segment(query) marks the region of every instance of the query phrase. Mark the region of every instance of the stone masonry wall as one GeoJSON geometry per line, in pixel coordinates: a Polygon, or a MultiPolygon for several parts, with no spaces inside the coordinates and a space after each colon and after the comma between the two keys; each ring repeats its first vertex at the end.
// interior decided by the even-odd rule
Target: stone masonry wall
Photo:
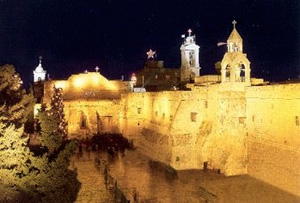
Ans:
{"type": "Polygon", "coordinates": [[[248,138],[248,173],[252,176],[292,193],[298,195],[300,195],[300,136],[300,84],[286,84],[284,85],[278,85],[254,87],[248,88],[246,96],[247,102],[247,116],[248,138]]]}
{"type": "Polygon", "coordinates": [[[170,164],[177,169],[202,168],[204,162],[208,162],[208,168],[220,169],[224,174],[240,174],[245,173],[246,167],[245,128],[244,119],[246,110],[244,91],[232,94],[222,90],[219,85],[208,86],[196,87],[194,91],[176,91],[153,93],[133,93],[125,95],[122,100],[123,104],[124,114],[122,124],[123,134],[127,137],[134,139],[142,151],[153,158],[170,164]],[[230,125],[236,126],[232,129],[230,125]]]}

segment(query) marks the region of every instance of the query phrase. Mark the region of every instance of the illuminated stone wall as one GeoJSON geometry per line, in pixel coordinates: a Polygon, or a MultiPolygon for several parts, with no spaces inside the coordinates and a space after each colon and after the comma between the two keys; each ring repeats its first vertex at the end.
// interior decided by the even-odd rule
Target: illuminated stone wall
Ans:
{"type": "MultiPolygon", "coordinates": [[[[44,90],[45,94],[43,99],[45,103],[50,103],[52,88],[54,84],[64,89],[63,94],[66,115],[69,125],[68,130],[71,137],[81,138],[90,136],[98,131],[112,133],[121,133],[129,139],[133,139],[136,146],[153,159],[162,161],[178,169],[190,169],[194,168],[201,169],[206,162],[209,169],[218,169],[226,175],[248,174],[299,196],[300,180],[299,170],[300,166],[300,84],[290,84],[255,86],[247,86],[242,83],[226,83],[203,86],[193,86],[191,91],[176,91],[133,93],[128,91],[126,83],[105,80],[99,85],[93,86],[94,82],[85,87],[75,87],[76,77],[72,76],[66,81],[49,81],[45,83],[44,90]]],[[[91,73],[89,77],[99,77],[91,73]]]]}
{"type": "Polygon", "coordinates": [[[135,140],[136,145],[144,152],[154,159],[161,160],[177,169],[202,168],[205,161],[210,169],[220,169],[221,173],[228,175],[248,174],[292,193],[299,195],[300,181],[299,171],[300,165],[299,139],[300,131],[300,84],[271,85],[247,87],[239,82],[234,84],[219,84],[207,86],[194,87],[192,91],[183,91],[148,93],[131,93],[123,96],[122,102],[123,112],[121,117],[122,131],[125,136],[135,140]]]}
{"type": "Polygon", "coordinates": [[[261,86],[249,88],[246,95],[247,99],[247,117],[248,139],[248,173],[252,176],[295,194],[300,196],[300,175],[299,171],[300,167],[300,120],[300,84],[287,84],[283,85],[261,86]]]}
{"type": "Polygon", "coordinates": [[[124,107],[123,134],[128,137],[136,140],[137,144],[145,153],[154,158],[170,164],[177,169],[198,168],[202,168],[204,162],[208,162],[208,167],[218,169],[229,175],[246,173],[246,165],[245,130],[244,119],[246,110],[244,92],[231,93],[223,90],[219,85],[212,85],[210,86],[197,87],[194,91],[182,91],[151,93],[132,93],[125,96],[122,102],[124,107]]]}
{"type": "Polygon", "coordinates": [[[65,116],[68,121],[68,132],[70,138],[82,138],[91,137],[98,132],[101,133],[121,133],[120,125],[121,102],[121,94],[129,91],[129,83],[122,81],[110,81],[97,72],[89,72],[80,74],[73,75],[66,80],[52,80],[44,83],[44,92],[43,103],[46,103],[49,108],[51,101],[51,97],[53,94],[53,86],[58,87],[63,89],[62,94],[64,105],[65,116]]]}

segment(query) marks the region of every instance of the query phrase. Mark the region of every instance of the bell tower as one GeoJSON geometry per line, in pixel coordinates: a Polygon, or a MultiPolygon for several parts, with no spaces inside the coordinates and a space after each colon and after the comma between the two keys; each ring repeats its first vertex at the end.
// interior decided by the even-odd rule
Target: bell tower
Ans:
{"type": "Polygon", "coordinates": [[[42,58],[40,55],[39,60],[39,64],[33,72],[34,78],[34,83],[38,82],[45,81],[46,75],[46,71],[43,69],[42,64],[42,58]]]}
{"type": "Polygon", "coordinates": [[[201,70],[199,63],[199,48],[201,47],[196,44],[196,38],[194,34],[192,37],[192,31],[190,28],[188,31],[188,36],[182,35],[182,39],[183,37],[184,39],[183,43],[180,48],[181,52],[181,81],[185,82],[189,82],[192,78],[192,81],[196,76],[200,76],[200,68],[201,70]]]}
{"type": "Polygon", "coordinates": [[[44,91],[44,82],[46,78],[46,71],[43,69],[42,64],[42,58],[40,55],[39,60],[39,64],[33,72],[34,80],[33,86],[34,96],[36,99],[36,103],[42,103],[42,99],[44,91]]]}
{"type": "Polygon", "coordinates": [[[247,58],[246,54],[244,53],[243,52],[243,41],[241,37],[236,29],[236,24],[238,23],[234,20],[232,23],[233,25],[233,29],[227,41],[227,51],[224,56],[221,62],[221,82],[223,83],[232,82],[230,83],[236,82],[240,82],[251,85],[250,84],[250,62],[247,58]]]}

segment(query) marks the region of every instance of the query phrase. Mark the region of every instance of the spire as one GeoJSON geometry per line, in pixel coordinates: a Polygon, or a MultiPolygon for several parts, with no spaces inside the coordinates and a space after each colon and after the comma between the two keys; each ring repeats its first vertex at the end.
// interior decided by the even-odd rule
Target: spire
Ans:
{"type": "Polygon", "coordinates": [[[41,66],[42,60],[42,56],[39,56],[39,63],[41,66]]]}
{"type": "Polygon", "coordinates": [[[235,20],[232,21],[233,27],[233,29],[230,35],[227,40],[228,52],[243,52],[243,41],[241,37],[236,28],[237,21],[235,20]]]}

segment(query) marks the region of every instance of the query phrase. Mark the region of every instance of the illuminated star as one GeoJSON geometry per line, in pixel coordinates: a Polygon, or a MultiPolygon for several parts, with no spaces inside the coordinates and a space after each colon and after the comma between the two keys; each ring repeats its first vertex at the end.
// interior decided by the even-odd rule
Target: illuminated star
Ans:
{"type": "Polygon", "coordinates": [[[151,49],[147,52],[146,53],[148,57],[148,59],[151,59],[152,58],[153,60],[156,53],[156,51],[152,51],[152,49],[151,49]]]}

